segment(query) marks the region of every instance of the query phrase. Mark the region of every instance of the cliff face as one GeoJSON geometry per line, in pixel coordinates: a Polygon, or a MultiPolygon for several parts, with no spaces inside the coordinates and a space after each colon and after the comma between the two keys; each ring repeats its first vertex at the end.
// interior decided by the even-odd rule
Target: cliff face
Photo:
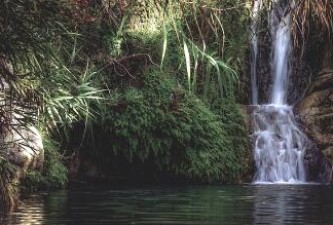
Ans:
{"type": "MultiPolygon", "coordinates": [[[[324,69],[318,74],[310,86],[304,97],[298,106],[300,117],[304,125],[304,129],[307,134],[317,145],[319,149],[323,154],[325,160],[323,160],[329,164],[325,166],[328,167],[330,171],[333,164],[333,69],[324,69]]],[[[309,158],[313,161],[317,160],[315,156],[309,158]]],[[[332,180],[332,175],[328,174],[328,180],[332,180]]],[[[319,164],[317,166],[321,167],[319,164]]]]}
{"type": "Polygon", "coordinates": [[[306,133],[316,146],[310,151],[309,150],[305,160],[310,164],[312,164],[312,170],[309,171],[317,174],[320,169],[321,171],[322,179],[326,182],[332,182],[333,156],[333,41],[328,32],[321,33],[315,26],[311,26],[310,33],[302,59],[307,66],[312,75],[311,76],[303,74],[310,81],[299,102],[296,106],[302,124],[306,133]],[[314,149],[318,149],[317,153],[314,154],[315,150],[314,149]]]}

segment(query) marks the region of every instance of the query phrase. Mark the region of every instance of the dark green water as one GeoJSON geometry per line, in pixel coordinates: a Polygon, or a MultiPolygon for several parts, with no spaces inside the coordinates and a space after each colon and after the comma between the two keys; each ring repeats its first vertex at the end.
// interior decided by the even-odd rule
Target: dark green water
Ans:
{"type": "Polygon", "coordinates": [[[249,185],[245,186],[210,186],[188,187],[115,188],[105,187],[72,187],[70,190],[27,196],[22,204],[3,224],[17,225],[22,224],[26,225],[39,224],[53,225],[72,224],[82,225],[103,224],[191,224],[195,225],[214,224],[236,225],[255,224],[304,224],[308,225],[315,224],[333,224],[333,188],[329,186],[309,185],[296,185],[292,186],[284,185],[268,185],[254,186],[249,185]]]}

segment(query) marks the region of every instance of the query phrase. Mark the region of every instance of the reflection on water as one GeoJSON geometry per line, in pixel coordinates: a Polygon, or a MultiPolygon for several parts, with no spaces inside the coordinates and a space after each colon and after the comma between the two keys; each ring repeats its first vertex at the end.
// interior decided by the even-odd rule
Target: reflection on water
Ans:
{"type": "Polygon", "coordinates": [[[38,196],[28,196],[30,197],[23,202],[20,202],[20,205],[19,210],[8,216],[7,221],[4,221],[6,222],[0,220],[0,224],[21,225],[39,225],[44,224],[44,215],[45,213],[44,208],[43,199],[38,196]]]}
{"type": "Polygon", "coordinates": [[[28,196],[18,210],[9,216],[4,224],[11,225],[34,225],[45,224],[49,225],[74,224],[84,225],[99,224],[207,224],[224,224],[228,225],[239,224],[320,224],[333,224],[333,189],[328,186],[310,185],[282,186],[272,185],[263,185],[259,186],[238,186],[178,187],[130,188],[82,187],[73,187],[68,191],[64,191],[28,196]]]}

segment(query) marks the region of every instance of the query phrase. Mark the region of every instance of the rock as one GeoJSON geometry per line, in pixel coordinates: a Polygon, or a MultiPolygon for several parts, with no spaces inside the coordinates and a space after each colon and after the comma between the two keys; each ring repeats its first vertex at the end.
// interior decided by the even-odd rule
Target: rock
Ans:
{"type": "MultiPolygon", "coordinates": [[[[15,207],[17,200],[17,193],[20,181],[26,174],[28,170],[42,170],[44,159],[44,152],[42,138],[36,127],[30,124],[22,125],[20,121],[25,121],[23,114],[30,110],[16,105],[14,99],[6,99],[6,92],[10,92],[10,86],[7,82],[7,80],[2,77],[0,79],[0,106],[1,110],[0,115],[1,130],[0,135],[0,157],[11,166],[6,165],[6,170],[2,170],[0,176],[0,224],[1,222],[1,212],[11,211],[15,207]],[[15,114],[15,110],[18,110],[22,115],[15,114]],[[9,103],[5,100],[10,100],[9,103]]],[[[13,67],[9,60],[4,56],[0,54],[0,69],[8,75],[14,76],[14,72],[13,67]]]]}
{"type": "MultiPolygon", "coordinates": [[[[304,98],[301,101],[297,107],[301,120],[304,125],[304,130],[307,135],[316,143],[321,153],[324,157],[322,162],[316,162],[315,164],[324,166],[326,170],[331,170],[333,163],[333,69],[326,69],[318,74],[306,93],[304,98]]],[[[309,161],[316,161],[320,159],[312,159],[309,161]]],[[[326,171],[327,175],[332,173],[330,171],[326,171]]],[[[315,153],[316,157],[321,157],[316,154],[315,153]]],[[[330,176],[328,179],[332,179],[330,176]]]]}
{"type": "Polygon", "coordinates": [[[324,148],[323,153],[327,158],[330,162],[333,162],[333,147],[329,147],[325,149],[324,148]]]}
{"type": "Polygon", "coordinates": [[[11,164],[15,166],[14,175],[13,173],[12,182],[19,183],[20,179],[23,178],[28,170],[41,170],[43,166],[44,156],[44,151],[43,147],[42,138],[38,130],[32,124],[27,126],[20,126],[15,129],[11,128],[4,134],[1,141],[5,147],[4,156],[11,164]]]}
{"type": "MultiPolygon", "coordinates": [[[[24,127],[16,126],[10,128],[0,135],[0,139],[1,147],[0,156],[7,160],[11,166],[6,168],[11,168],[10,170],[2,171],[5,174],[1,174],[0,178],[6,178],[1,180],[0,197],[0,214],[10,212],[17,205],[18,199],[17,191],[18,191],[20,181],[26,174],[28,170],[33,170],[42,169],[44,158],[44,153],[42,139],[41,135],[33,125],[24,127]]],[[[0,216],[0,224],[1,222],[1,214],[0,216]]]]}
{"type": "Polygon", "coordinates": [[[304,158],[304,163],[306,171],[306,180],[309,181],[315,182],[326,183],[330,182],[331,174],[331,167],[329,163],[322,152],[321,151],[317,146],[317,145],[309,140],[304,158]]]}

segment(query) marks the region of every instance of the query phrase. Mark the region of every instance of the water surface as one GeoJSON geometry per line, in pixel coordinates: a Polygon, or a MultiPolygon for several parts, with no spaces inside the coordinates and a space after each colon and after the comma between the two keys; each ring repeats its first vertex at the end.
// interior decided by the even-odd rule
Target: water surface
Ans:
{"type": "Polygon", "coordinates": [[[145,188],[119,187],[115,188],[90,186],[78,186],[70,188],[70,190],[46,193],[40,193],[28,196],[23,200],[23,204],[10,216],[4,224],[13,225],[22,224],[26,225],[41,224],[51,225],[72,224],[82,225],[103,224],[189,224],[193,225],[216,224],[236,225],[255,224],[333,224],[333,188],[329,186],[311,185],[296,185],[292,186],[284,185],[248,185],[244,186],[201,186],[179,187],[153,187],[145,188]]]}

